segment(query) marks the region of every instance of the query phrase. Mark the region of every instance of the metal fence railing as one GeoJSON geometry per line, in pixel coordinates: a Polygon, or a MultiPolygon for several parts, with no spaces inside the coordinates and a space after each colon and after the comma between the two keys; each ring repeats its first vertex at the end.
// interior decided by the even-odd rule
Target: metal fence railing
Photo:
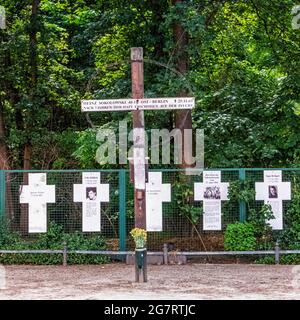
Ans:
{"type": "MultiPolygon", "coordinates": [[[[204,230],[202,217],[203,209],[203,201],[194,201],[193,193],[194,189],[194,183],[203,181],[203,174],[186,176],[183,170],[177,169],[161,169],[162,173],[163,183],[171,183],[171,202],[163,202],[163,230],[158,232],[148,232],[148,238],[147,247],[149,251],[160,251],[166,243],[170,245],[170,249],[185,252],[224,251],[224,232],[228,224],[246,220],[248,207],[241,201],[222,201],[222,229],[213,231],[204,230]]],[[[25,171],[14,170],[6,171],[0,170],[0,215],[7,217],[10,221],[10,229],[20,233],[24,239],[34,241],[38,234],[28,233],[28,204],[20,203],[20,193],[22,186],[28,184],[28,177],[30,173],[46,173],[46,185],[55,185],[56,195],[54,203],[47,203],[47,226],[51,222],[62,226],[65,233],[82,232],[82,203],[73,201],[73,184],[82,184],[82,174],[87,171],[77,170],[25,171]]],[[[129,233],[134,226],[134,212],[133,187],[129,180],[129,172],[123,168],[119,170],[90,170],[90,172],[101,172],[101,183],[110,184],[109,195],[109,202],[101,203],[101,233],[107,240],[108,250],[117,251],[134,250],[134,244],[129,233]]],[[[254,190],[256,182],[263,182],[263,171],[269,169],[208,169],[221,171],[221,181],[231,183],[238,180],[248,180],[254,190]]],[[[291,181],[292,187],[300,178],[300,169],[275,169],[282,170],[282,181],[291,181]]],[[[253,201],[248,205],[253,208],[259,208],[263,205],[263,201],[253,201]]],[[[289,205],[289,201],[283,201],[283,219],[285,227],[285,213],[289,205]]],[[[266,245],[265,250],[270,249],[270,246],[266,245]]]]}

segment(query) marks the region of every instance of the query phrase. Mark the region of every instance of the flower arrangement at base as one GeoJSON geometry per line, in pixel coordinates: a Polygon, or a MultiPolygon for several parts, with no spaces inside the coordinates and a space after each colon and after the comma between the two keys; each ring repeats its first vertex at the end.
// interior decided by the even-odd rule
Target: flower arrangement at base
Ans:
{"type": "Polygon", "coordinates": [[[135,247],[138,248],[145,248],[147,240],[147,233],[145,229],[139,228],[133,228],[130,233],[133,238],[135,243],[135,247]]]}

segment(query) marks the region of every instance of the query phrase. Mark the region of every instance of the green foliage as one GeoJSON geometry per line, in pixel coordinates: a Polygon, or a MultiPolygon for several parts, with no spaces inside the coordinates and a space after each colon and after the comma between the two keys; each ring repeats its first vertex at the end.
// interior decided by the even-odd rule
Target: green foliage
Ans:
{"type": "Polygon", "coordinates": [[[291,28],[286,28],[284,39],[275,35],[280,25],[290,25],[289,9],[293,6],[290,1],[279,2],[275,6],[273,1],[262,1],[236,2],[226,1],[219,11],[206,33],[212,36],[203,41],[198,55],[202,57],[201,61],[195,69],[203,71],[201,79],[195,75],[203,89],[201,96],[201,107],[194,114],[194,125],[206,129],[206,161],[211,166],[219,167],[278,166],[288,162],[292,163],[297,153],[295,146],[299,146],[299,128],[296,124],[300,119],[296,116],[290,102],[299,101],[299,81],[295,79],[294,74],[300,63],[295,60],[296,50],[293,46],[300,33],[291,32],[291,28]],[[288,51],[283,52],[279,46],[286,42],[292,41],[286,46],[288,51]],[[206,91],[206,87],[211,87],[213,91],[206,91]],[[290,100],[286,98],[290,94],[290,100]],[[286,63],[283,62],[285,56],[286,63]]]}
{"type": "Polygon", "coordinates": [[[274,219],[274,217],[271,206],[267,204],[263,204],[260,210],[254,209],[250,209],[248,215],[248,219],[249,223],[251,223],[254,228],[257,241],[257,249],[260,250],[274,249],[276,240],[276,233],[272,229],[268,221],[271,219],[274,219]]]}
{"type": "Polygon", "coordinates": [[[95,158],[97,147],[99,146],[96,141],[96,130],[90,129],[79,134],[79,137],[76,143],[78,147],[73,154],[74,157],[80,161],[82,169],[83,168],[90,168],[94,167],[95,162],[95,158]]]}
{"type": "Polygon", "coordinates": [[[300,263],[300,255],[298,254],[289,254],[287,255],[281,255],[280,258],[280,264],[297,265],[299,265],[300,263]]]}
{"type": "Polygon", "coordinates": [[[230,184],[228,190],[228,196],[230,200],[235,201],[243,201],[247,203],[255,199],[255,191],[251,185],[251,181],[247,180],[237,180],[230,182],[230,184]]]}
{"type": "MultiPolygon", "coordinates": [[[[282,254],[284,255],[280,255],[280,264],[287,265],[296,265],[300,264],[300,255],[298,254],[282,254]]],[[[272,256],[267,256],[256,260],[255,263],[260,264],[275,264],[275,259],[274,255],[272,256]]]]}
{"type": "Polygon", "coordinates": [[[300,226],[299,222],[297,223],[295,223],[291,226],[284,229],[281,235],[280,240],[280,245],[284,248],[291,249],[295,249],[299,250],[300,248],[300,226]]]}
{"type": "MultiPolygon", "coordinates": [[[[183,90],[196,97],[197,105],[192,114],[194,128],[205,129],[205,149],[206,167],[251,167],[299,166],[300,131],[299,122],[299,45],[300,33],[291,28],[291,9],[294,4],[292,0],[268,1],[185,1],[174,5],[172,1],[63,1],[41,0],[35,22],[31,21],[31,3],[14,0],[4,0],[0,3],[6,8],[7,28],[0,31],[1,50],[0,55],[0,119],[5,123],[6,131],[2,141],[9,150],[10,168],[23,168],[23,145],[28,144],[32,147],[31,158],[32,168],[92,168],[99,164],[94,160],[97,144],[90,131],[91,122],[80,111],[80,98],[120,98],[129,97],[131,92],[130,77],[129,47],[143,46],[145,54],[145,97],[179,95],[183,90]],[[178,42],[173,38],[175,21],[183,26],[189,39],[185,49],[189,70],[181,77],[178,73],[178,42]],[[32,86],[31,75],[32,44],[29,35],[29,31],[36,31],[36,52],[33,59],[38,70],[36,83],[32,86]]],[[[145,115],[148,128],[174,128],[174,118],[172,114],[147,111],[145,115]]],[[[123,113],[105,113],[90,116],[95,127],[107,124],[114,128],[118,121],[127,116],[123,113]]]]}
{"type": "Polygon", "coordinates": [[[9,246],[13,245],[19,242],[20,240],[19,234],[12,232],[9,231],[9,222],[6,218],[2,217],[0,219],[0,248],[2,247],[9,246]]]}
{"type": "MultiPolygon", "coordinates": [[[[47,233],[40,234],[36,240],[30,241],[26,241],[15,235],[10,233],[7,229],[8,225],[0,224],[0,248],[4,250],[62,250],[66,242],[68,250],[106,250],[106,245],[105,240],[101,235],[91,236],[80,233],[67,234],[63,232],[62,226],[52,223],[51,224],[47,233]]],[[[6,264],[43,264],[47,265],[54,264],[62,264],[62,254],[0,254],[0,262],[6,264]]],[[[68,254],[68,264],[99,264],[108,262],[110,258],[100,255],[68,254]]]]}
{"type": "Polygon", "coordinates": [[[285,224],[284,229],[281,234],[279,239],[280,241],[280,247],[286,249],[291,249],[300,250],[300,183],[299,178],[295,177],[292,186],[292,192],[293,196],[290,202],[285,215],[285,224]]]}
{"type": "Polygon", "coordinates": [[[174,202],[179,211],[179,215],[184,216],[192,225],[196,225],[198,222],[201,215],[201,209],[196,207],[192,205],[194,192],[193,194],[193,186],[189,183],[185,183],[182,181],[178,181],[173,184],[174,202]]]}
{"type": "Polygon", "coordinates": [[[264,236],[269,233],[272,229],[268,222],[270,219],[274,219],[275,218],[272,211],[271,205],[267,204],[263,204],[260,210],[254,209],[250,209],[248,214],[248,218],[247,220],[254,226],[256,234],[256,236],[264,236]]]}
{"type": "Polygon", "coordinates": [[[273,255],[266,255],[266,256],[256,259],[255,262],[257,264],[275,264],[275,256],[273,255]]]}
{"type": "Polygon", "coordinates": [[[230,200],[240,201],[244,201],[248,209],[247,214],[247,222],[252,226],[254,231],[254,235],[256,239],[256,250],[265,250],[269,248],[273,249],[275,245],[275,241],[274,239],[275,235],[268,221],[275,218],[274,217],[271,206],[267,204],[263,204],[259,210],[257,207],[253,208],[250,205],[251,202],[255,200],[255,191],[253,187],[253,182],[246,180],[238,180],[230,183],[228,195],[230,200]]]}
{"type": "Polygon", "coordinates": [[[256,246],[256,241],[255,232],[254,228],[252,224],[246,222],[244,223],[236,222],[238,223],[231,224],[227,226],[224,237],[224,244],[225,250],[234,251],[236,251],[255,250],[256,246]]]}

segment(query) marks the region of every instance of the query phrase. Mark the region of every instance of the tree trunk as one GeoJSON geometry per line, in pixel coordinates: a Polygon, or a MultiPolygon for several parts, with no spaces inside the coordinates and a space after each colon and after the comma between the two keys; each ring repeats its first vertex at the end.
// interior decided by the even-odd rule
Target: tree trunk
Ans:
{"type": "MultiPolygon", "coordinates": [[[[191,110],[176,110],[175,113],[175,128],[180,130],[182,139],[182,144],[181,157],[182,161],[179,167],[184,169],[192,167],[193,147],[193,139],[189,139],[185,134],[187,130],[192,130],[192,121],[191,110]]],[[[188,56],[187,52],[188,40],[188,35],[181,23],[175,20],[173,27],[173,34],[175,46],[174,51],[175,63],[177,71],[179,71],[181,75],[185,76],[188,70],[188,56]]],[[[192,176],[188,175],[182,174],[179,178],[182,183],[190,182],[192,176]]],[[[177,93],[180,97],[188,96],[188,92],[184,89],[177,93]]],[[[195,229],[188,216],[188,220],[190,223],[190,234],[192,238],[195,229]]],[[[186,2],[185,0],[172,0],[174,7],[178,4],[186,2]]],[[[203,242],[201,236],[198,231],[200,240],[203,242]]],[[[191,200],[192,199],[188,199],[188,202],[192,205],[191,200]]]]}
{"type": "Polygon", "coordinates": [[[0,101],[0,170],[8,170],[10,167],[9,163],[8,150],[5,140],[6,135],[5,134],[4,116],[3,113],[3,106],[0,101]]]}
{"type": "MultiPolygon", "coordinates": [[[[192,130],[192,123],[191,110],[179,110],[175,112],[175,128],[180,129],[182,138],[182,145],[183,147],[181,151],[182,165],[181,163],[180,167],[185,168],[191,167],[192,159],[192,140],[185,138],[184,130],[188,129],[192,130]]],[[[187,53],[188,37],[183,26],[179,22],[175,22],[173,28],[173,32],[175,45],[174,54],[176,61],[176,66],[178,71],[183,75],[187,74],[188,68],[188,57],[187,53]]],[[[178,92],[178,96],[186,96],[188,93],[184,90],[180,91],[182,92],[178,92]]],[[[173,5],[185,2],[184,0],[173,0],[173,5]]]]}
{"type": "MultiPolygon", "coordinates": [[[[30,88],[30,98],[34,106],[38,78],[37,45],[38,19],[38,11],[40,0],[32,0],[32,6],[30,22],[29,33],[29,60],[30,76],[29,81],[31,85],[30,88]]],[[[31,156],[31,143],[29,135],[26,142],[24,146],[23,163],[23,170],[30,170],[31,166],[30,164],[31,156]]],[[[23,235],[28,235],[28,206],[21,205],[20,230],[23,235]]],[[[28,173],[24,171],[23,176],[23,185],[28,184],[28,173]]],[[[27,131],[28,134],[30,134],[30,129],[34,129],[33,128],[26,126],[26,119],[24,119],[25,127],[25,132],[27,131]]],[[[27,117],[33,117],[32,110],[28,110],[27,117]]]]}
{"type": "MultiPolygon", "coordinates": [[[[7,145],[5,141],[6,136],[5,129],[5,123],[3,110],[3,106],[0,102],[0,170],[10,170],[9,154],[7,145]]],[[[6,205],[5,206],[6,216],[11,222],[12,226],[13,225],[15,218],[13,202],[13,198],[11,188],[10,178],[10,174],[6,172],[5,178],[6,202],[5,200],[6,205]]]]}
{"type": "Polygon", "coordinates": [[[29,37],[29,62],[31,79],[32,88],[31,86],[32,92],[32,96],[33,96],[36,88],[37,80],[38,69],[37,66],[37,43],[38,21],[38,9],[40,2],[40,0],[33,0],[32,5],[32,9],[30,22],[29,37]]]}
{"type": "MultiPolygon", "coordinates": [[[[30,21],[29,36],[29,57],[30,77],[29,82],[31,83],[30,90],[30,100],[34,106],[36,93],[38,77],[38,64],[37,57],[38,59],[37,46],[38,19],[38,11],[40,0],[32,0],[32,9],[30,21]]],[[[23,170],[30,170],[31,150],[31,146],[30,137],[27,137],[27,141],[24,147],[23,170]]],[[[32,110],[28,110],[28,115],[30,118],[34,117],[32,110]]],[[[25,124],[25,130],[28,131],[33,128],[29,127],[25,124]]]]}

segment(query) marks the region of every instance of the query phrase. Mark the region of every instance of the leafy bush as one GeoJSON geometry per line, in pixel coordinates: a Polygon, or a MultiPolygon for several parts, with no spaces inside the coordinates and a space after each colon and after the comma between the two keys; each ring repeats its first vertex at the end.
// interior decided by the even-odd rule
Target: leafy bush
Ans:
{"type": "Polygon", "coordinates": [[[300,249],[300,223],[295,223],[290,227],[289,227],[282,232],[280,238],[280,244],[281,248],[285,249],[298,250],[300,249]]]}
{"type": "Polygon", "coordinates": [[[255,262],[257,264],[275,264],[275,256],[273,255],[268,255],[266,256],[265,256],[261,258],[256,259],[255,262]]]}
{"type": "Polygon", "coordinates": [[[298,254],[287,254],[285,255],[281,255],[280,258],[280,264],[289,264],[293,265],[293,264],[297,265],[300,264],[300,255],[298,254]]]}
{"type": "Polygon", "coordinates": [[[246,222],[244,223],[236,222],[238,223],[231,224],[227,226],[225,233],[224,240],[224,244],[225,250],[236,251],[255,250],[256,246],[256,241],[254,228],[251,224],[246,222]]]}
{"type": "Polygon", "coordinates": [[[238,180],[230,182],[230,184],[228,190],[228,197],[233,201],[243,201],[247,203],[247,204],[251,201],[255,200],[255,191],[252,186],[252,182],[248,180],[238,180]]]}
{"type": "Polygon", "coordinates": [[[191,225],[195,226],[198,222],[202,213],[200,209],[194,206],[193,205],[193,194],[194,196],[193,190],[191,184],[183,182],[184,181],[176,181],[173,185],[174,192],[174,196],[176,207],[179,211],[179,215],[185,217],[191,224],[191,225]]]}
{"type": "Polygon", "coordinates": [[[274,217],[271,206],[267,204],[263,204],[259,210],[257,207],[252,208],[250,204],[255,200],[255,191],[253,187],[253,182],[249,180],[238,180],[230,183],[228,194],[231,201],[241,201],[245,202],[248,210],[247,215],[247,222],[252,225],[254,232],[254,236],[256,239],[256,250],[262,250],[273,249],[275,245],[275,233],[269,223],[269,220],[273,219],[274,217]]]}
{"type": "MultiPolygon", "coordinates": [[[[106,244],[104,239],[101,235],[91,236],[80,233],[67,234],[63,232],[62,226],[52,223],[47,233],[42,234],[33,242],[22,240],[20,236],[9,232],[8,225],[7,223],[0,223],[0,248],[4,250],[62,250],[65,242],[67,244],[68,250],[106,250],[106,244]]],[[[21,254],[0,254],[0,263],[9,264],[43,264],[47,265],[54,264],[62,264],[63,260],[62,254],[21,254]]],[[[100,255],[68,254],[68,264],[99,264],[108,262],[110,258],[100,255]]]]}
{"type": "MultiPolygon", "coordinates": [[[[291,265],[296,265],[300,264],[300,255],[298,254],[283,254],[285,255],[280,255],[280,264],[291,265]]],[[[275,264],[275,259],[274,255],[270,256],[267,256],[256,260],[255,263],[260,264],[275,264]]]]}
{"type": "Polygon", "coordinates": [[[1,247],[12,245],[20,241],[20,237],[19,234],[10,232],[9,229],[9,222],[6,218],[2,217],[0,219],[0,248],[3,248],[1,247]]]}
{"type": "MultiPolygon", "coordinates": [[[[289,204],[289,206],[285,215],[285,225],[280,237],[280,247],[284,249],[289,249],[293,250],[300,249],[300,183],[299,178],[295,178],[292,191],[293,197],[289,204]]],[[[291,258],[287,258],[288,262],[291,258]]]]}
{"type": "Polygon", "coordinates": [[[260,210],[252,209],[249,210],[248,218],[248,222],[253,226],[254,230],[254,234],[257,240],[257,245],[256,249],[261,250],[274,249],[275,243],[276,243],[275,236],[275,231],[273,231],[271,226],[268,221],[274,218],[271,206],[267,204],[263,204],[260,210]]]}

